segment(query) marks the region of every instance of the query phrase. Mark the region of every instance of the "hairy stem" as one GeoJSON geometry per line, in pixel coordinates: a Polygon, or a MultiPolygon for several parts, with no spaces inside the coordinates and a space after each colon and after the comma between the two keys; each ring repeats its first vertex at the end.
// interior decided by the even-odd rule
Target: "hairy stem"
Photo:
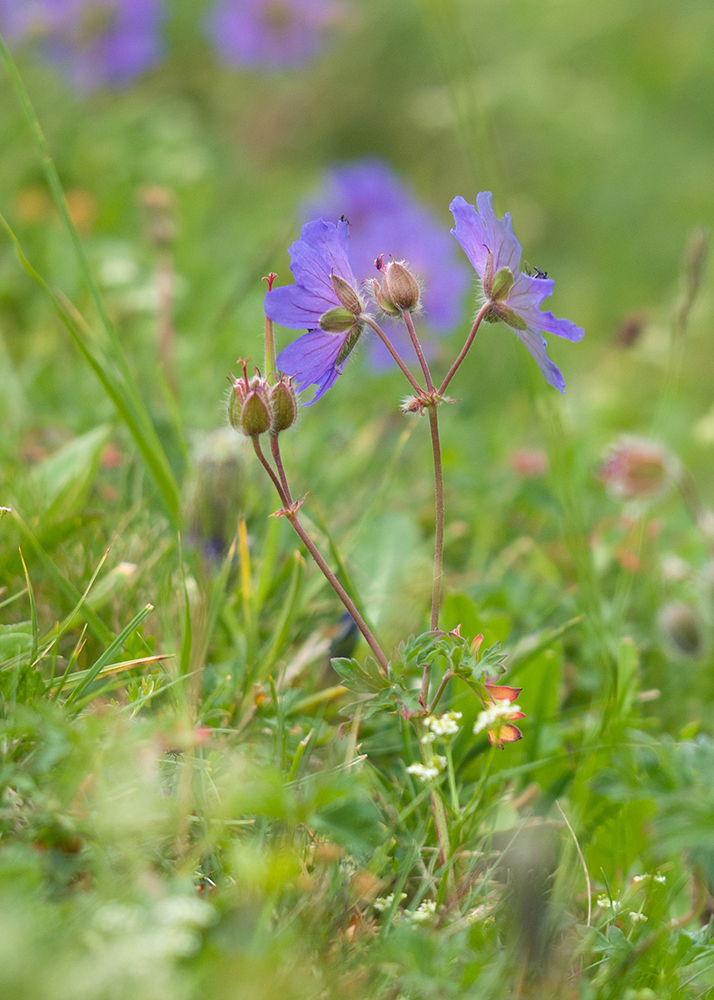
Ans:
{"type": "MultiPolygon", "coordinates": [[[[382,669],[386,670],[389,661],[355,605],[310,538],[294,510],[289,489],[284,489],[283,484],[275,473],[262,450],[258,436],[252,438],[254,449],[258,458],[270,477],[283,504],[285,515],[320,569],[351,616],[365,639],[382,669]]],[[[283,476],[285,475],[281,459],[279,467],[283,476]]],[[[275,451],[280,452],[275,438],[276,446],[275,451]]]]}
{"type": "Polygon", "coordinates": [[[477,315],[471,330],[463,347],[447,374],[438,391],[438,395],[443,395],[450,382],[458,370],[467,354],[472,344],[478,329],[484,317],[493,304],[488,299],[482,306],[477,315]]]}
{"type": "Polygon", "coordinates": [[[361,318],[363,322],[367,323],[378,335],[412,386],[419,395],[423,395],[424,391],[416,380],[403,361],[398,353],[389,340],[387,336],[378,324],[370,316],[363,314],[361,318]]]}
{"type": "Polygon", "coordinates": [[[427,392],[431,393],[434,389],[429,367],[416,333],[411,315],[409,311],[405,310],[403,314],[404,320],[425,378],[427,392]]]}
{"type": "Polygon", "coordinates": [[[438,413],[436,405],[430,405],[428,409],[433,457],[435,481],[435,511],[436,515],[435,538],[435,549],[433,579],[431,617],[431,631],[437,630],[438,626],[441,598],[443,567],[444,508],[443,474],[438,422],[438,413]]]}
{"type": "Polygon", "coordinates": [[[444,675],[432,701],[431,705],[426,709],[427,715],[432,715],[449,681],[455,676],[453,672],[449,670],[447,670],[444,675]]]}
{"type": "Polygon", "coordinates": [[[277,434],[270,434],[270,442],[271,452],[277,468],[280,481],[289,504],[292,504],[292,498],[283,463],[277,434]]]}

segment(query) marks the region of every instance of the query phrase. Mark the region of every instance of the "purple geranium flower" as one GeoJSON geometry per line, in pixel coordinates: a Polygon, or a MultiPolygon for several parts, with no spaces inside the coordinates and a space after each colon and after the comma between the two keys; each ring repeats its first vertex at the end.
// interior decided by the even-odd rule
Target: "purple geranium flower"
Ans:
{"type": "MultiPolygon", "coordinates": [[[[410,189],[402,183],[386,163],[376,158],[336,167],[327,174],[322,193],[308,205],[308,218],[322,217],[336,221],[342,215],[350,221],[350,257],[355,274],[360,281],[376,276],[375,259],[380,255],[406,261],[410,269],[424,283],[422,296],[426,324],[432,332],[441,333],[451,330],[461,318],[463,297],[468,285],[468,273],[458,257],[451,240],[433,211],[419,203],[410,189]]],[[[385,322],[384,327],[391,340],[401,347],[410,344],[400,324],[385,322]]],[[[387,363],[392,360],[381,342],[373,338],[370,343],[376,363],[387,363]]]]}
{"type": "Polygon", "coordinates": [[[339,16],[340,6],[332,0],[219,0],[209,17],[209,31],[220,54],[229,63],[252,67],[280,68],[286,66],[299,66],[314,56],[319,50],[325,29],[339,16]]]}
{"type": "Polygon", "coordinates": [[[491,301],[491,307],[483,318],[490,322],[502,321],[510,326],[525,345],[538,364],[547,382],[563,393],[566,387],[561,373],[548,357],[546,340],[541,336],[541,330],[572,341],[582,340],[584,331],[569,320],[555,318],[552,313],[539,310],[542,302],[552,294],[554,286],[553,280],[520,272],[521,247],[513,232],[510,214],[499,220],[494,214],[491,192],[482,192],[477,197],[477,210],[460,196],[454,199],[450,206],[455,222],[455,229],[450,230],[461,245],[481,281],[485,301],[491,301]]]}
{"type": "Polygon", "coordinates": [[[44,57],[62,68],[75,87],[81,91],[90,91],[104,84],[124,86],[158,61],[162,48],[159,33],[163,17],[163,0],[0,0],[0,26],[9,38],[21,38],[38,41],[44,57]]]}
{"type": "Polygon", "coordinates": [[[333,385],[362,332],[361,316],[364,308],[348,257],[349,224],[340,220],[337,225],[320,219],[303,225],[300,238],[289,249],[295,284],[276,288],[266,293],[265,312],[270,319],[286,328],[297,329],[308,328],[308,332],[294,341],[279,354],[276,360],[278,370],[293,377],[299,391],[315,383],[318,388],[313,403],[333,385]]]}

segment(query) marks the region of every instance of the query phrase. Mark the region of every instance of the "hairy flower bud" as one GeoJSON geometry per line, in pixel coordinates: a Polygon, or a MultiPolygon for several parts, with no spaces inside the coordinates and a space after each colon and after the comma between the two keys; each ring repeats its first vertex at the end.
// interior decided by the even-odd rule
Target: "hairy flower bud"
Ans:
{"type": "Polygon", "coordinates": [[[230,425],[236,430],[240,432],[240,420],[244,396],[244,387],[240,380],[235,380],[232,384],[228,404],[228,417],[230,425]]]}
{"type": "Polygon", "coordinates": [[[255,437],[270,430],[272,419],[269,401],[265,388],[261,387],[251,388],[245,399],[242,410],[240,424],[242,432],[247,436],[255,437]]]}
{"type": "Polygon", "coordinates": [[[243,363],[244,377],[233,381],[228,407],[228,417],[232,427],[249,437],[255,437],[270,430],[272,420],[272,416],[270,400],[270,388],[265,379],[257,375],[249,381],[247,377],[245,363],[243,363]]]}
{"type": "Polygon", "coordinates": [[[297,401],[295,391],[289,378],[281,377],[277,383],[270,389],[270,402],[272,415],[271,434],[277,434],[287,429],[293,425],[297,417],[297,401]]]}
{"type": "Polygon", "coordinates": [[[394,303],[389,298],[384,287],[375,279],[370,279],[369,283],[376,303],[382,312],[389,316],[394,317],[399,316],[399,310],[394,303]]]}
{"type": "Polygon", "coordinates": [[[386,297],[394,306],[399,311],[407,310],[412,311],[418,307],[420,298],[420,290],[418,282],[412,273],[401,262],[391,261],[384,270],[383,292],[386,292],[386,297]]]}
{"type": "Polygon", "coordinates": [[[335,294],[346,310],[354,317],[359,316],[363,310],[363,303],[354,288],[345,280],[332,272],[330,276],[331,281],[335,294]]]}

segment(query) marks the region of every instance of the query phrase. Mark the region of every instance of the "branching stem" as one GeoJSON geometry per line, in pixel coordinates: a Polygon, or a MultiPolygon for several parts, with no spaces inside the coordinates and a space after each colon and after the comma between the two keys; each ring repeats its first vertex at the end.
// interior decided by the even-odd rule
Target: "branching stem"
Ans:
{"type": "Polygon", "coordinates": [[[438,628],[441,597],[443,566],[444,508],[443,473],[438,423],[438,413],[436,405],[429,405],[428,410],[433,457],[435,484],[435,512],[436,516],[435,533],[435,550],[433,576],[431,619],[431,630],[435,632],[438,628]]]}

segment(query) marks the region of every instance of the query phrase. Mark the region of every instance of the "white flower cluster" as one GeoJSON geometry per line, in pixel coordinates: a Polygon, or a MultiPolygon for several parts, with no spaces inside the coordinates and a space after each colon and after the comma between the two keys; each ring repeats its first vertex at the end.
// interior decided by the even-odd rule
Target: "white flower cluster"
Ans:
{"type": "Polygon", "coordinates": [[[628,914],[629,919],[634,923],[641,922],[646,922],[648,918],[646,915],[640,912],[630,911],[628,914]]]}
{"type": "Polygon", "coordinates": [[[458,723],[462,716],[461,712],[450,711],[439,716],[430,715],[424,721],[425,726],[431,731],[422,738],[422,743],[432,742],[435,737],[451,736],[458,733],[459,727],[458,723]]]}
{"type": "Polygon", "coordinates": [[[620,909],[621,905],[617,899],[611,900],[607,894],[600,894],[596,900],[596,906],[600,908],[611,908],[616,914],[620,909]]]}
{"type": "Polygon", "coordinates": [[[413,924],[421,924],[429,922],[436,913],[436,900],[425,900],[414,910],[406,910],[403,914],[404,919],[413,924]]]}
{"type": "MultiPolygon", "coordinates": [[[[387,897],[378,897],[373,904],[373,908],[379,912],[383,912],[390,908],[394,900],[394,893],[390,893],[387,897]]],[[[406,893],[400,893],[400,902],[406,897],[406,893]]]]}
{"type": "Polygon", "coordinates": [[[407,772],[425,782],[431,781],[436,778],[446,765],[446,758],[440,755],[434,755],[429,764],[416,763],[407,767],[407,772]]]}
{"type": "Polygon", "coordinates": [[[476,719],[473,728],[473,733],[478,734],[484,731],[492,728],[502,719],[507,719],[512,717],[514,713],[522,711],[518,705],[507,700],[503,700],[495,703],[480,713],[476,719]]]}
{"type": "Polygon", "coordinates": [[[653,875],[649,873],[644,873],[644,874],[633,876],[632,881],[634,883],[640,883],[652,879],[659,884],[663,884],[667,881],[665,875],[657,874],[653,875]]]}

